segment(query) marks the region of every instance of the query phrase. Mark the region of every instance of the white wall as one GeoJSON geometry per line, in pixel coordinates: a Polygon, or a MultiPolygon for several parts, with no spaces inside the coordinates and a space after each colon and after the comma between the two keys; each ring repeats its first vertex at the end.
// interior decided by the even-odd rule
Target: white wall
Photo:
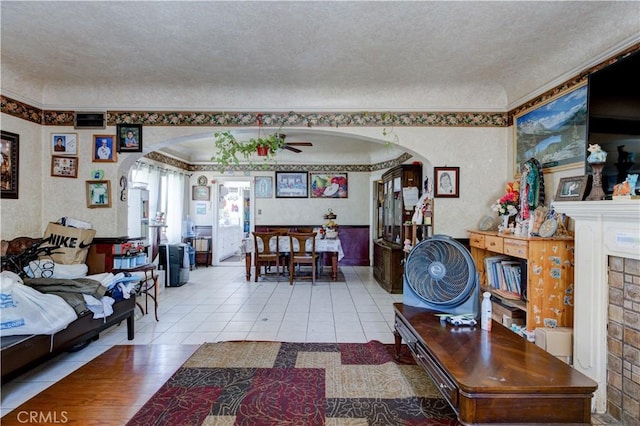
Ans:
{"type": "MultiPolygon", "coordinates": [[[[8,239],[23,235],[36,236],[41,235],[48,222],[64,216],[70,216],[92,223],[99,237],[127,235],[127,203],[120,200],[119,176],[124,175],[142,153],[119,153],[117,163],[93,163],[93,134],[115,134],[115,127],[99,130],[77,130],[67,127],[39,126],[2,113],[2,129],[20,134],[20,200],[2,200],[2,219],[1,238],[8,239]],[[50,177],[51,154],[49,144],[50,133],[60,131],[78,133],[79,168],[77,179],[50,177]],[[86,207],[86,190],[85,181],[90,179],[92,169],[103,169],[107,180],[111,181],[112,208],[90,209],[86,207]]],[[[476,228],[479,220],[486,214],[491,214],[490,206],[503,192],[505,182],[513,179],[512,130],[507,128],[445,127],[423,127],[409,128],[399,127],[395,129],[399,137],[400,145],[425,158],[424,174],[432,179],[434,166],[460,166],[460,198],[436,198],[434,207],[436,232],[466,239],[468,229],[476,228]]],[[[371,198],[371,179],[380,173],[351,173],[349,175],[349,199],[257,199],[253,205],[263,213],[255,216],[256,224],[322,224],[322,215],[331,207],[338,216],[338,223],[345,225],[370,224],[371,198]]],[[[149,152],[170,138],[213,131],[213,128],[167,128],[153,127],[145,128],[144,139],[145,152],[149,152]]],[[[341,127],[339,131],[380,139],[380,128],[341,127]]],[[[548,194],[555,194],[558,176],[545,175],[548,194]]],[[[567,170],[555,175],[566,176],[583,174],[582,170],[567,170]]],[[[190,213],[198,225],[202,223],[192,209],[190,213]]],[[[205,172],[209,179],[214,179],[221,174],[205,172]]],[[[332,128],[323,129],[328,132],[337,131],[332,128]]],[[[202,173],[195,172],[192,180],[202,173]]]]}
{"type": "Polygon", "coordinates": [[[3,239],[10,239],[20,236],[41,237],[43,230],[42,223],[44,217],[49,217],[49,204],[53,202],[55,197],[44,195],[41,187],[43,174],[49,175],[51,158],[49,151],[45,156],[42,141],[43,130],[41,126],[1,113],[2,130],[14,133],[19,135],[19,176],[18,199],[1,199],[0,204],[1,219],[0,224],[0,234],[3,239]]]}

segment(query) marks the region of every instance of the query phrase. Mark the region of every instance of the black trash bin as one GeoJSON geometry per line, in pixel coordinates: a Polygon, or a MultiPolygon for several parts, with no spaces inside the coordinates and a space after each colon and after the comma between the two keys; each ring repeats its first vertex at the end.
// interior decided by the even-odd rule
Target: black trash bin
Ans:
{"type": "Polygon", "coordinates": [[[176,287],[184,285],[189,280],[189,262],[187,259],[187,267],[185,267],[185,252],[187,245],[183,244],[168,244],[159,246],[159,268],[165,271],[165,287],[176,287]]]}

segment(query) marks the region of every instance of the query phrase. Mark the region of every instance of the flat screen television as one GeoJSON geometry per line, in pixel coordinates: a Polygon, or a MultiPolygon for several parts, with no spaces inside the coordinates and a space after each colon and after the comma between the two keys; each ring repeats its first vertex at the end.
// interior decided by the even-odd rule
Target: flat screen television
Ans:
{"type": "MultiPolygon", "coordinates": [[[[603,189],[607,197],[610,198],[615,184],[623,182],[628,174],[640,174],[640,52],[635,52],[604,68],[589,75],[588,80],[588,144],[598,144],[608,153],[603,172],[603,189]]],[[[585,171],[587,175],[592,173],[591,167],[585,162],[585,171]]],[[[640,194],[638,185],[634,190],[640,194]]]]}

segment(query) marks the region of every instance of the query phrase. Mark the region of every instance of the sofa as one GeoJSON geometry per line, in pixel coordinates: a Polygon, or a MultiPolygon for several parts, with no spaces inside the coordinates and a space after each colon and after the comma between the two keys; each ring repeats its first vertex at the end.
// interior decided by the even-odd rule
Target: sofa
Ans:
{"type": "MultiPolygon", "coordinates": [[[[134,293],[130,298],[117,301],[113,306],[113,313],[104,319],[93,319],[93,313],[88,310],[79,314],[77,319],[68,324],[66,328],[52,335],[44,334],[4,336],[0,337],[1,371],[1,379],[3,384],[10,380],[62,352],[78,350],[97,339],[102,331],[126,320],[128,340],[134,340],[134,314],[136,303],[134,293]]],[[[38,246],[41,240],[27,237],[21,237],[8,241],[2,241],[2,270],[11,270],[16,273],[25,260],[20,258],[20,254],[27,252],[38,246]]]]}

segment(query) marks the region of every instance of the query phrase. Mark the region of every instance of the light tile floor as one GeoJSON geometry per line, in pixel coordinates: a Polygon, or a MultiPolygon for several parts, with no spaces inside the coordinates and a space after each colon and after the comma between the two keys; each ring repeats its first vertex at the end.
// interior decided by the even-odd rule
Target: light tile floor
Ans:
{"type": "Polygon", "coordinates": [[[402,295],[391,295],[381,288],[374,279],[370,267],[340,267],[346,282],[316,281],[315,286],[309,281],[299,281],[290,286],[287,277],[278,282],[264,281],[246,282],[243,267],[233,266],[196,268],[191,271],[188,283],[180,287],[164,287],[159,298],[159,322],[155,321],[152,307],[149,315],[142,315],[136,308],[135,340],[127,341],[125,323],[101,333],[99,339],[81,351],[63,354],[2,386],[1,415],[5,414],[113,346],[119,344],[189,344],[233,340],[263,340],[297,342],[341,342],[362,343],[372,340],[393,344],[393,303],[402,300],[402,295]]]}
{"type": "MultiPolygon", "coordinates": [[[[340,266],[346,282],[317,281],[314,286],[308,281],[295,282],[292,287],[284,277],[281,282],[261,281],[257,283],[245,281],[244,268],[239,266],[220,266],[190,270],[189,282],[181,287],[163,287],[159,299],[159,322],[151,314],[142,316],[136,308],[135,340],[127,341],[125,323],[102,333],[99,339],[80,351],[61,355],[2,386],[0,414],[4,415],[113,346],[120,344],[189,344],[233,340],[263,340],[297,342],[329,342],[362,343],[374,340],[393,344],[393,302],[402,302],[402,295],[391,295],[380,287],[373,277],[371,267],[340,266]]],[[[606,415],[593,415],[592,425],[620,425],[616,420],[606,415]]]]}

